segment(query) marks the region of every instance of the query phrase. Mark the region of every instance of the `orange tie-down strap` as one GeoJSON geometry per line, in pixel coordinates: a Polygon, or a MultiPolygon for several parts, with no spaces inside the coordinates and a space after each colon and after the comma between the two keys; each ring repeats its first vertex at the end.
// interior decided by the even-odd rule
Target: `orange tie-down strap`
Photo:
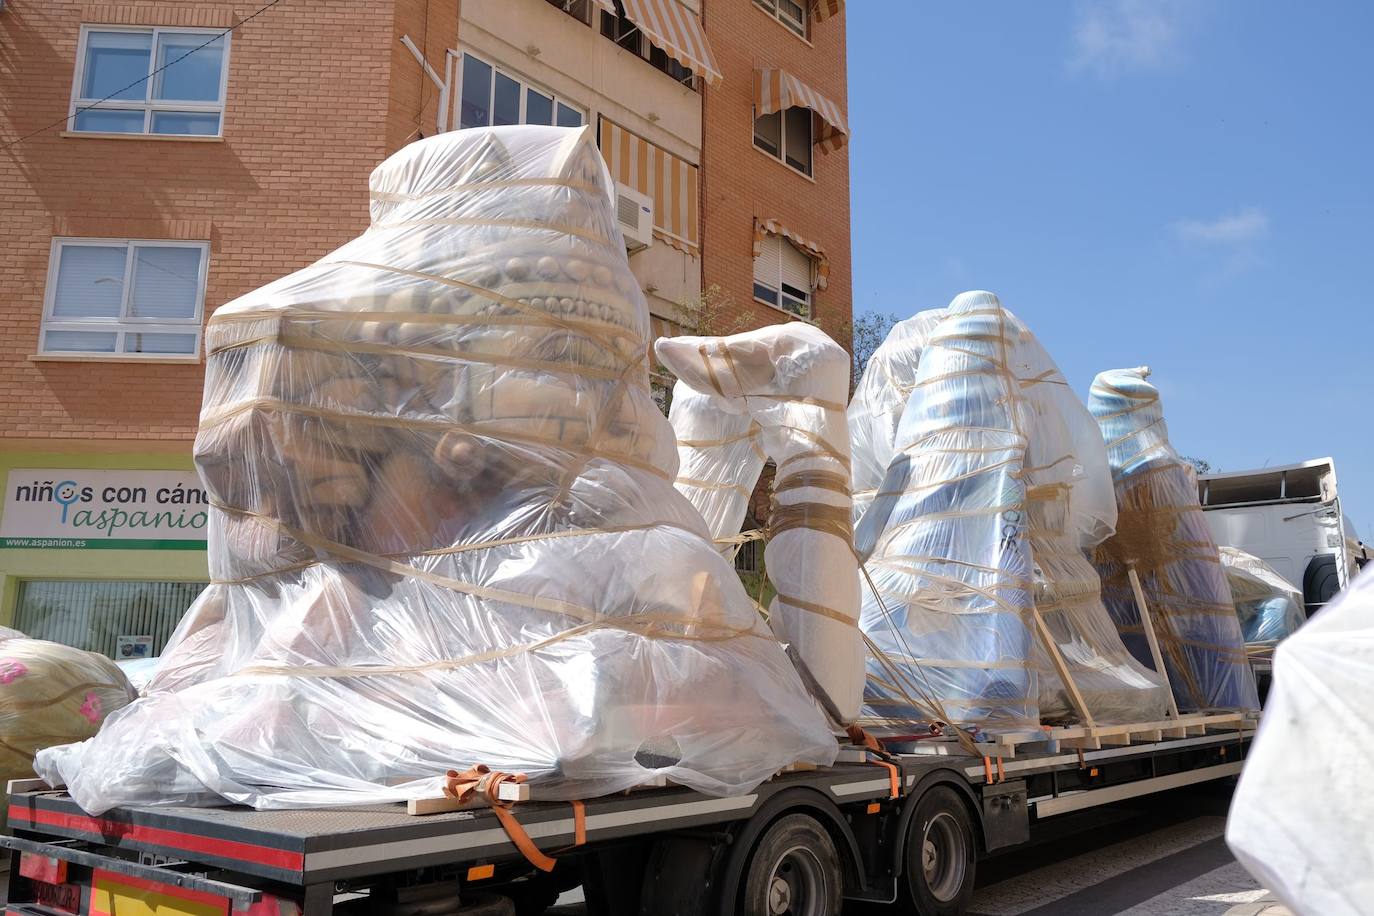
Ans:
{"type": "MultiPolygon", "coordinates": [[[[867,733],[861,726],[855,724],[849,726],[846,730],[847,735],[853,744],[865,748],[870,754],[877,755],[881,758],[886,756],[885,752],[877,738],[867,733]]],[[[887,760],[881,759],[875,759],[868,761],[874,765],[885,767],[889,771],[890,787],[890,798],[899,798],[901,785],[899,767],[887,760]]]]}
{"type": "MultiPolygon", "coordinates": [[[[463,772],[452,770],[447,772],[443,789],[445,795],[465,802],[477,795],[484,799],[519,852],[535,867],[545,872],[553,871],[557,859],[545,854],[538,848],[510,809],[513,803],[501,800],[498,795],[500,785],[507,783],[524,783],[527,779],[526,775],[504,773],[492,770],[485,765],[479,764],[463,772]]],[[[574,848],[586,843],[585,808],[584,802],[575,800],[571,802],[574,816],[574,848]]]]}

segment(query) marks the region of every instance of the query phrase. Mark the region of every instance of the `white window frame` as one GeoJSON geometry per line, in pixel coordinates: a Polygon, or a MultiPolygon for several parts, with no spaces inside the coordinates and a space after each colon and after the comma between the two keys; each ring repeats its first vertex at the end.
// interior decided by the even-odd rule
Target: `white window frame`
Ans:
{"type": "Polygon", "coordinates": [[[763,116],[758,115],[756,106],[750,109],[753,114],[751,142],[755,150],[796,173],[814,182],[816,133],[815,111],[801,106],[789,106],[789,108],[763,116]],[[803,171],[787,160],[787,145],[786,112],[794,107],[808,113],[808,122],[811,172],[803,171]],[[775,155],[759,145],[757,126],[762,117],[770,117],[779,113],[779,153],[775,155]]]}
{"type": "Polygon", "coordinates": [[[185,137],[202,138],[223,136],[231,43],[231,34],[223,29],[184,27],[81,24],[67,128],[70,132],[97,136],[108,134],[133,137],[185,137]],[[218,102],[208,102],[156,100],[151,98],[152,75],[156,68],[158,42],[161,33],[223,35],[224,47],[222,58],[218,102]],[[80,96],[87,61],[89,35],[93,32],[147,33],[151,35],[148,78],[145,82],[143,101],[112,99],[101,103],[96,99],[85,99],[80,96]],[[141,132],[77,130],[76,117],[80,110],[128,110],[141,108],[144,113],[144,126],[141,132]],[[177,134],[152,131],[153,113],[160,111],[183,113],[219,113],[219,130],[214,134],[177,134]]]}
{"type": "Polygon", "coordinates": [[[209,242],[158,239],[59,237],[52,240],[37,353],[45,358],[86,358],[106,360],[199,362],[201,355],[201,345],[209,255],[209,242]],[[63,247],[115,247],[120,245],[126,248],[125,272],[119,318],[53,318],[53,312],[63,247]],[[134,254],[139,247],[194,248],[201,252],[197,281],[195,315],[185,319],[141,318],[128,316],[134,269],[134,254]],[[196,347],[191,353],[144,353],[123,351],[125,333],[193,333],[196,347]],[[114,352],[103,351],[47,350],[46,335],[49,330],[66,331],[116,333],[114,352]]]}
{"type": "Polygon", "coordinates": [[[464,56],[471,56],[492,69],[492,76],[488,99],[488,115],[494,115],[494,96],[496,85],[496,76],[498,72],[520,85],[519,112],[519,124],[527,125],[527,93],[532,90],[553,100],[554,126],[557,126],[557,106],[561,104],[579,113],[582,117],[582,127],[589,123],[590,114],[587,107],[576,103],[528,79],[484,54],[464,49],[459,52],[455,70],[456,86],[454,91],[456,100],[457,121],[452,128],[459,129],[462,125],[462,114],[464,71],[464,56]]]}
{"type": "Polygon", "coordinates": [[[805,0],[797,0],[798,5],[802,7],[802,20],[798,22],[785,15],[778,0],[754,0],[754,5],[766,14],[775,19],[792,33],[804,40],[809,41],[809,31],[810,25],[808,11],[809,3],[805,0]]]}
{"type": "Polygon", "coordinates": [[[817,258],[795,245],[785,236],[769,233],[764,238],[775,238],[780,245],[788,246],[807,261],[809,270],[808,286],[803,304],[804,310],[800,312],[795,311],[783,304],[783,297],[799,299],[790,293],[784,293],[783,289],[781,257],[778,263],[778,276],[775,284],[759,283],[757,268],[758,257],[753,258],[755,266],[751,278],[751,293],[753,285],[763,285],[777,294],[777,302],[772,302],[759,296],[755,291],[752,296],[755,301],[795,317],[810,321],[815,317],[815,296],[817,269],[817,258]]]}

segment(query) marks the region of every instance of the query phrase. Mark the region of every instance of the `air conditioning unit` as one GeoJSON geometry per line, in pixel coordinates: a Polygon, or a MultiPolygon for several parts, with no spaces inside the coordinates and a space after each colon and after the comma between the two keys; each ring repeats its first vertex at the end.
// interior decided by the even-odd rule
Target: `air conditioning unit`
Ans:
{"type": "Polygon", "coordinates": [[[615,187],[617,221],[623,234],[627,250],[633,252],[647,247],[652,244],[652,233],[654,221],[653,204],[652,198],[626,185],[616,182],[615,187]]]}

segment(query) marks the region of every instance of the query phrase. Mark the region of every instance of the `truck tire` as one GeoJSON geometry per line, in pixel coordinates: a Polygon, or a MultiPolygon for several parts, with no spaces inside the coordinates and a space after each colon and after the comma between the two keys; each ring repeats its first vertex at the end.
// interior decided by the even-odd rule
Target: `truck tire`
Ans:
{"type": "Polygon", "coordinates": [[[907,910],[919,916],[957,916],[965,912],[974,891],[977,851],[974,825],[963,799],[950,787],[936,785],[921,797],[909,822],[909,833],[906,839],[903,888],[907,910]]]}
{"type": "Polygon", "coordinates": [[[1307,613],[1309,617],[1335,596],[1340,591],[1337,557],[1330,555],[1322,555],[1311,558],[1303,575],[1303,595],[1307,613]]]}
{"type": "Polygon", "coordinates": [[[840,916],[842,904],[842,873],[838,852],[827,830],[810,815],[797,813],[783,816],[766,828],[752,851],[743,876],[739,910],[740,916],[840,916]]]}

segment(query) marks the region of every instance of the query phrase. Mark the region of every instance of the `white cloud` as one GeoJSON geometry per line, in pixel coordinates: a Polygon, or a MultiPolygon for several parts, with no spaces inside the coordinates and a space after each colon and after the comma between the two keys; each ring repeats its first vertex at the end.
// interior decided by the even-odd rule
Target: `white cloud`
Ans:
{"type": "Polygon", "coordinates": [[[1100,76],[1109,77],[1128,70],[1151,69],[1165,65],[1174,57],[1183,30],[1184,8],[1178,0],[1090,0],[1080,6],[1073,37],[1074,53],[1070,63],[1073,69],[1093,71],[1100,76]]]}
{"type": "Polygon", "coordinates": [[[1185,241],[1226,245],[1237,245],[1255,240],[1267,234],[1269,227],[1268,217],[1260,207],[1248,207],[1235,213],[1208,220],[1184,219],[1175,224],[1175,231],[1179,239],[1185,241]]]}

